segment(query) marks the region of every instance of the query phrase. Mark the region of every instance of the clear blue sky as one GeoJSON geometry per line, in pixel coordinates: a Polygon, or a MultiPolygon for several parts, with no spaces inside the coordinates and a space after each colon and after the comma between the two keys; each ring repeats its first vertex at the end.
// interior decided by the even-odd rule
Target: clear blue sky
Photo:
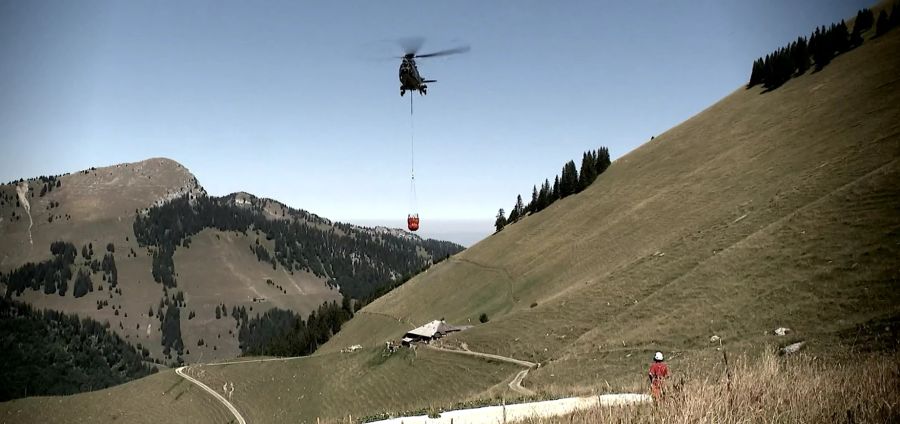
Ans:
{"type": "Polygon", "coordinates": [[[429,220],[491,220],[499,207],[510,208],[517,194],[530,195],[531,186],[557,174],[564,163],[587,150],[607,145],[614,159],[686,119],[741,86],[747,80],[752,61],[821,25],[849,17],[870,2],[825,0],[556,2],[494,1],[223,2],[219,1],[0,1],[0,182],[162,156],[174,159],[188,167],[212,195],[244,190],[339,220],[394,220],[401,227],[409,210],[409,100],[399,97],[398,61],[372,59],[402,52],[387,40],[420,34],[428,39],[423,50],[454,47],[460,39],[473,47],[467,55],[420,60],[419,67],[425,77],[438,79],[425,98],[416,96],[415,126],[418,204],[424,227],[429,220]]]}

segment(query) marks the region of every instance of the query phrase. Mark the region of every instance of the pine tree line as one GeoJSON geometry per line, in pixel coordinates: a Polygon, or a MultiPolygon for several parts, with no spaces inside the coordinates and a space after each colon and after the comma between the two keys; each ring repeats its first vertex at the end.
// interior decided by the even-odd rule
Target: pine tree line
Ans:
{"type": "Polygon", "coordinates": [[[802,36],[788,45],[754,61],[747,88],[760,84],[769,91],[778,87],[790,79],[804,74],[814,65],[816,71],[821,70],[835,57],[863,44],[865,33],[876,25],[875,36],[880,36],[896,25],[900,15],[895,4],[889,18],[884,9],[880,12],[877,25],[872,11],[866,8],[858,11],[852,33],[848,29],[846,23],[842,21],[829,27],[823,26],[819,27],[807,38],[802,36]]]}
{"type": "Polygon", "coordinates": [[[895,3],[889,16],[884,8],[882,9],[879,14],[876,24],[875,36],[877,37],[883,35],[891,29],[899,25],[900,25],[900,4],[895,3]]]}
{"type": "Polygon", "coordinates": [[[545,179],[539,190],[536,184],[533,188],[531,200],[527,206],[523,203],[522,196],[518,195],[516,201],[507,218],[503,207],[498,212],[495,222],[495,228],[497,232],[501,231],[505,226],[514,223],[530,214],[539,212],[557,200],[580,192],[592,184],[596,178],[606,170],[611,163],[608,148],[602,147],[594,151],[587,151],[583,153],[580,169],[576,167],[575,161],[568,161],[563,167],[560,175],[556,176],[551,186],[549,179],[545,179]]]}
{"type": "Polygon", "coordinates": [[[58,241],[51,243],[50,251],[53,256],[51,259],[37,263],[28,262],[4,275],[0,275],[0,279],[6,286],[6,297],[10,298],[13,294],[20,296],[27,287],[36,290],[43,289],[45,294],[52,294],[57,293],[64,297],[68,289],[68,282],[73,275],[72,268],[77,256],[77,250],[72,243],[58,241]]]}
{"type": "Polygon", "coordinates": [[[294,312],[275,308],[248,320],[245,310],[232,311],[232,316],[239,321],[239,334],[240,347],[243,355],[302,356],[312,354],[335,334],[340,331],[342,325],[354,316],[351,299],[345,295],[341,304],[334,302],[324,302],[304,320],[294,312]]]}

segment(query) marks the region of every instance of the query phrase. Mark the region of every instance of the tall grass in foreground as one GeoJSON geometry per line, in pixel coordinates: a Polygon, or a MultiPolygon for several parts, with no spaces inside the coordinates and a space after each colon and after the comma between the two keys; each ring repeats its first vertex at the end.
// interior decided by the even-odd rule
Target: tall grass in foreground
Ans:
{"type": "Polygon", "coordinates": [[[863,356],[837,361],[825,360],[803,355],[784,358],[770,353],[756,359],[741,357],[734,361],[720,377],[694,381],[670,381],[668,397],[658,404],[629,407],[603,407],[554,418],[525,420],[524,424],[567,423],[879,423],[900,422],[900,355],[863,356]]]}

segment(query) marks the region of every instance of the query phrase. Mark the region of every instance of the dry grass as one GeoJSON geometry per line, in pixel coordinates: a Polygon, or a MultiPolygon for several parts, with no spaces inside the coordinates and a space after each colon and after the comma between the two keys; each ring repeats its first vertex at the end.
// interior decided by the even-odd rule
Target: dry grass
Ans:
{"type": "Polygon", "coordinates": [[[653,406],[600,408],[551,419],[540,419],[524,421],[531,424],[560,423],[822,423],[828,422],[867,423],[897,422],[900,418],[900,357],[895,353],[889,356],[879,355],[860,356],[838,361],[825,360],[808,355],[785,358],[768,353],[758,358],[738,357],[728,370],[714,376],[684,375],[673,379],[668,396],[663,403],[653,406]]]}

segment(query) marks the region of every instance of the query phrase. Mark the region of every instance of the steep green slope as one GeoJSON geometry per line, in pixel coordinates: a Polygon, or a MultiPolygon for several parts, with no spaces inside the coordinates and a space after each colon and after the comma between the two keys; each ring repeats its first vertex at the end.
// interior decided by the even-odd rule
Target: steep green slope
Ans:
{"type": "Polygon", "coordinates": [[[477,350],[544,362],[526,383],[537,386],[589,384],[596,379],[638,374],[652,351],[663,350],[678,359],[705,357],[716,353],[708,338],[716,334],[736,350],[785,342],[768,334],[779,325],[794,328],[794,339],[807,339],[810,347],[823,352],[846,340],[842,335],[869,320],[900,315],[900,294],[897,290],[900,245],[900,61],[894,53],[900,49],[900,36],[895,30],[837,58],[824,70],[795,78],[773,92],[741,88],[714,105],[616,161],[591,187],[511,226],[419,276],[363,309],[325,348],[332,351],[358,342],[375,343],[400,336],[395,324],[380,331],[367,320],[400,322],[407,328],[441,317],[460,323],[477,323],[478,314],[486,313],[492,320],[449,339],[477,350]]]}
{"type": "Polygon", "coordinates": [[[50,424],[57,423],[114,423],[154,424],[166,422],[195,423],[227,423],[234,419],[229,412],[209,394],[169,370],[115,387],[71,396],[43,397],[33,397],[0,403],[0,422],[25,424],[30,423],[50,424]]]}
{"type": "MultiPolygon", "coordinates": [[[[824,70],[794,78],[772,92],[742,89],[616,161],[592,186],[510,226],[465,251],[438,264],[364,308],[315,356],[291,361],[204,367],[203,380],[215,387],[234,381],[236,408],[253,421],[311,420],[312,416],[326,418],[441,405],[501,392],[520,368],[433,350],[408,351],[386,359],[379,352],[385,340],[396,340],[406,330],[436,318],[476,327],[446,338],[443,343],[540,362],[522,384],[537,391],[568,395],[578,391],[640,390],[651,352],[662,349],[679,375],[716,367],[724,350],[752,352],[802,339],[816,355],[840,356],[863,341],[878,342],[868,348],[897,349],[896,324],[900,315],[900,72],[900,32],[894,31],[834,59],[824,70]],[[771,330],[784,325],[794,330],[788,337],[773,336],[771,330]],[[337,352],[356,343],[366,347],[354,353],[337,352]],[[713,334],[722,338],[722,344],[709,342],[713,334]],[[482,312],[491,320],[480,325],[482,312]]],[[[146,387],[151,392],[170,372],[119,387],[146,387]]],[[[0,405],[0,414],[34,407],[28,399],[0,405]]],[[[61,404],[94,403],[93,393],[58,399],[61,404]]],[[[211,414],[190,421],[215,423],[222,418],[211,414]]],[[[118,392],[127,403],[137,395],[118,392]]],[[[95,421],[113,421],[107,414],[95,421]]]]}
{"type": "Polygon", "coordinates": [[[203,375],[202,380],[212,387],[221,387],[226,382],[234,382],[233,403],[249,422],[290,422],[315,423],[317,419],[357,418],[382,412],[392,413],[452,406],[457,401],[479,397],[487,389],[508,379],[522,368],[514,365],[425,349],[414,351],[403,349],[389,356],[384,355],[383,349],[374,348],[348,353],[333,353],[283,361],[259,362],[233,365],[192,367],[192,375],[203,375]]]}

